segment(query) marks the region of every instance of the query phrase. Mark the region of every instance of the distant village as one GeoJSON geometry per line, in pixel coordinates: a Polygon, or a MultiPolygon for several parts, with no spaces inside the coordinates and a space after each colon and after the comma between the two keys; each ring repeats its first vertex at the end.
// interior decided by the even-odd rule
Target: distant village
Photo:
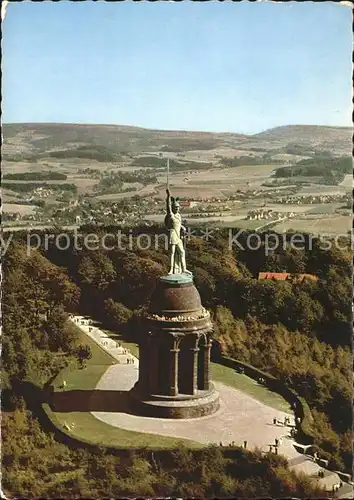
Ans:
{"type": "MultiPolygon", "coordinates": [[[[87,224],[106,224],[129,225],[142,222],[149,226],[156,215],[157,221],[165,212],[165,201],[157,196],[142,197],[134,196],[112,202],[105,200],[98,201],[95,197],[83,196],[75,196],[64,192],[60,192],[44,187],[37,187],[25,199],[12,201],[10,210],[3,213],[3,222],[8,225],[21,225],[21,221],[36,224],[82,225],[87,224]],[[24,208],[28,206],[28,211],[24,208]],[[19,209],[14,208],[18,205],[19,209]]],[[[235,215],[241,203],[245,203],[259,199],[260,208],[249,210],[244,216],[244,220],[259,220],[280,221],[286,218],[293,218],[299,211],[278,211],[267,207],[264,201],[266,194],[261,190],[237,190],[234,195],[222,199],[214,198],[199,199],[187,198],[180,201],[182,213],[186,218],[196,218],[221,217],[235,215]]],[[[311,204],[322,204],[349,201],[348,194],[314,195],[285,194],[279,197],[275,191],[272,197],[267,193],[268,202],[274,204],[304,205],[311,204]]]]}

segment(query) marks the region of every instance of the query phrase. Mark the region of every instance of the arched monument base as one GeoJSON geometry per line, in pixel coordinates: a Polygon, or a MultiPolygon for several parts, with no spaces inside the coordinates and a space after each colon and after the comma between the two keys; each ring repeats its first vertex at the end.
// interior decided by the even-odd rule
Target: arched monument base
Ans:
{"type": "Polygon", "coordinates": [[[181,419],[188,419],[201,417],[213,414],[220,408],[219,394],[211,384],[211,390],[207,391],[199,391],[199,394],[189,395],[180,394],[177,396],[155,395],[143,395],[135,388],[130,392],[133,409],[136,413],[147,417],[181,419]]]}
{"type": "Polygon", "coordinates": [[[149,417],[171,418],[178,419],[195,418],[212,414],[219,409],[219,396],[210,380],[210,355],[213,327],[209,313],[202,305],[199,293],[194,285],[192,275],[182,275],[161,276],[157,281],[157,285],[152,295],[149,308],[142,318],[142,332],[139,342],[139,379],[131,393],[132,403],[136,412],[149,417]]]}

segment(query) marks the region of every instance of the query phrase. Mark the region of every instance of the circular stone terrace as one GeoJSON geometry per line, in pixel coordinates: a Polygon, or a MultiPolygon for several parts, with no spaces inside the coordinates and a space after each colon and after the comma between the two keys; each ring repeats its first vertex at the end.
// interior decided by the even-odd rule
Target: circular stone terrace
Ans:
{"type": "MultiPolygon", "coordinates": [[[[281,444],[278,452],[290,459],[300,456],[293,446],[294,441],[290,437],[290,427],[272,424],[274,417],[283,423],[285,415],[290,417],[290,425],[294,425],[294,415],[270,407],[247,394],[219,382],[213,382],[220,395],[220,409],[214,414],[203,417],[188,419],[171,419],[144,417],[125,412],[92,411],[91,414],[97,419],[111,426],[130,431],[135,431],[190,440],[204,444],[216,444],[242,446],[247,440],[247,449],[259,448],[264,451],[269,451],[269,446],[274,444],[276,438],[281,438],[281,444]]],[[[138,378],[138,362],[134,364],[126,365],[117,364],[109,367],[100,380],[96,387],[96,391],[118,391],[116,395],[129,392],[133,387],[138,378]]]]}

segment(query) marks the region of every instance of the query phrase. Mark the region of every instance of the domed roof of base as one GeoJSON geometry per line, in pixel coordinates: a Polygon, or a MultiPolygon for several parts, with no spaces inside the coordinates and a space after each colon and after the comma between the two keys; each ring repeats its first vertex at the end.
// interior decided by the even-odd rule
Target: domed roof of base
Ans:
{"type": "Polygon", "coordinates": [[[175,314],[173,315],[195,313],[201,311],[203,308],[199,293],[193,282],[193,278],[186,275],[172,275],[167,277],[161,277],[158,281],[155,289],[151,297],[149,309],[149,314],[156,314],[161,316],[175,314]]]}

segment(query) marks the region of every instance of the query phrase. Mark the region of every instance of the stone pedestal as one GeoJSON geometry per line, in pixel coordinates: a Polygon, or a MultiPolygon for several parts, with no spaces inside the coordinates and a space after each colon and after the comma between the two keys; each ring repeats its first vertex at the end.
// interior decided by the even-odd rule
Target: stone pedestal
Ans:
{"type": "Polygon", "coordinates": [[[203,307],[192,277],[184,275],[173,275],[160,278],[151,299],[149,310],[143,319],[143,330],[140,343],[140,362],[139,379],[131,394],[137,410],[143,415],[168,418],[190,418],[211,414],[219,408],[219,397],[210,380],[210,357],[211,337],[213,329],[209,314],[203,307]]]}

